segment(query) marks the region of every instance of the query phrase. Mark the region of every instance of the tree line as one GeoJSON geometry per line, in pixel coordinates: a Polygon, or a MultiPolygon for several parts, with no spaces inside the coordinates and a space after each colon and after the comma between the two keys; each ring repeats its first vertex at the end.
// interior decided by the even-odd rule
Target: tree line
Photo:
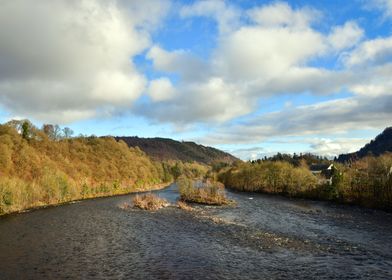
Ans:
{"type": "Polygon", "coordinates": [[[372,156],[368,156],[360,160],[346,164],[335,163],[332,172],[332,181],[330,182],[323,180],[322,175],[313,175],[306,163],[295,165],[289,161],[281,160],[264,160],[249,162],[238,162],[232,166],[228,167],[224,167],[216,173],[218,180],[225,184],[226,187],[242,191],[261,192],[279,194],[287,196],[330,200],[339,202],[392,210],[392,153],[386,153],[378,157],[372,156]]]}

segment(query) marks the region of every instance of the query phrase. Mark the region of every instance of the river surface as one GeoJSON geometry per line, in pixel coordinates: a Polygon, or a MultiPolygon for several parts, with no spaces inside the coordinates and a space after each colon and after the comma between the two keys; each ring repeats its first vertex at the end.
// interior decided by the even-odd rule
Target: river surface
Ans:
{"type": "MultiPolygon", "coordinates": [[[[0,279],[296,279],[392,279],[392,214],[381,211],[333,204],[324,202],[285,198],[260,194],[238,193],[229,191],[228,195],[237,201],[237,207],[209,207],[195,206],[196,210],[190,212],[171,207],[152,212],[133,209],[122,209],[121,205],[130,201],[132,195],[89,200],[63,206],[37,210],[27,213],[11,215],[0,218],[0,279]]],[[[156,193],[174,203],[178,197],[175,184],[156,193]]]]}

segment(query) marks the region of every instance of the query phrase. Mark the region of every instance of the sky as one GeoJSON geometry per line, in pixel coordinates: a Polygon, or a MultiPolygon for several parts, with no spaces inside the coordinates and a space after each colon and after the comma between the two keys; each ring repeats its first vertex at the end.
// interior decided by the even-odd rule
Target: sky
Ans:
{"type": "Polygon", "coordinates": [[[53,123],[72,128],[76,134],[152,137],[164,137],[195,142],[225,150],[245,160],[258,158],[278,153],[300,153],[309,152],[330,157],[358,149],[392,123],[392,0],[248,1],[110,0],[0,0],[0,121],[28,118],[35,124],[53,123]]]}

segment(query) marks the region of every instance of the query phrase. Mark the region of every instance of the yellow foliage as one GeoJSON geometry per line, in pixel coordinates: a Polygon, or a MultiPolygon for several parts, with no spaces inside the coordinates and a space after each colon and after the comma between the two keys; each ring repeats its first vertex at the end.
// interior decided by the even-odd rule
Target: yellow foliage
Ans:
{"type": "Polygon", "coordinates": [[[219,180],[224,183],[227,187],[243,191],[251,191],[281,194],[291,196],[307,197],[353,203],[369,207],[374,207],[388,209],[392,209],[392,153],[387,153],[378,157],[369,156],[354,162],[349,165],[335,163],[332,175],[332,183],[320,183],[317,178],[308,169],[305,164],[295,167],[287,162],[271,161],[262,161],[259,163],[236,163],[232,168],[224,170],[218,175],[219,180]]]}
{"type": "Polygon", "coordinates": [[[6,125],[0,125],[0,214],[7,213],[37,206],[61,203],[73,200],[93,197],[127,193],[137,190],[145,190],[155,185],[170,181],[172,178],[164,164],[152,161],[145,153],[138,148],[130,148],[123,142],[117,142],[112,138],[82,137],[55,141],[50,139],[43,133],[36,129],[30,139],[23,139],[14,128],[6,125]]]}

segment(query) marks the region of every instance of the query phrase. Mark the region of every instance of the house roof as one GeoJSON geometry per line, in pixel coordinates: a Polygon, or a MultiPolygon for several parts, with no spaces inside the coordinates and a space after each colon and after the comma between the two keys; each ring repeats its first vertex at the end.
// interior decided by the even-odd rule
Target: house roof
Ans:
{"type": "Polygon", "coordinates": [[[313,171],[320,171],[329,169],[332,164],[313,164],[310,166],[310,170],[313,171]]]}

